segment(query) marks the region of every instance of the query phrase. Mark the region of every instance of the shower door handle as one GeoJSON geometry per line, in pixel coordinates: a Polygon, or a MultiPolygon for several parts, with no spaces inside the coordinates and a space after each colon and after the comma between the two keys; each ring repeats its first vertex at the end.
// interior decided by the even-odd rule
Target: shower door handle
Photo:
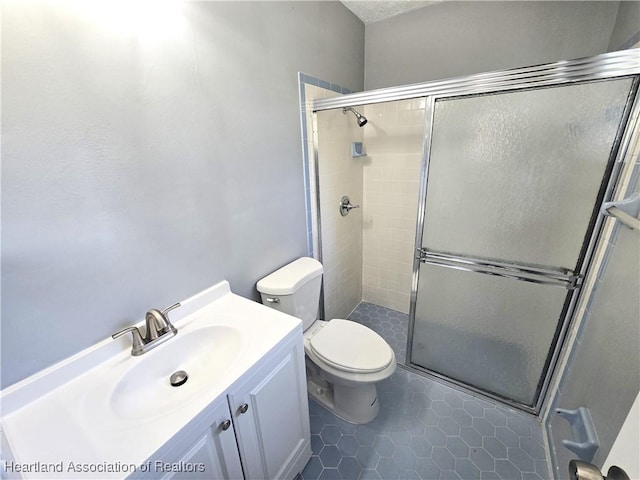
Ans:
{"type": "Polygon", "coordinates": [[[417,258],[422,263],[464,271],[481,273],[506,278],[510,278],[532,283],[564,287],[571,291],[581,287],[583,277],[567,269],[510,263],[505,261],[482,259],[431,251],[426,248],[419,248],[417,258]]]}
{"type": "Polygon", "coordinates": [[[355,208],[360,208],[360,205],[352,205],[348,196],[344,195],[341,199],[339,206],[339,211],[342,216],[346,216],[350,211],[351,210],[355,208]]]}

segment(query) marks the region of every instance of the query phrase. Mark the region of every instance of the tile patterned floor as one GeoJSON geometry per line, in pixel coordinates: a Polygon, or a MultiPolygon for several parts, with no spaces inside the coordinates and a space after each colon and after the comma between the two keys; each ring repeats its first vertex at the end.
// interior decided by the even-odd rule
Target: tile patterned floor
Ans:
{"type": "Polygon", "coordinates": [[[356,321],[370,328],[380,335],[387,341],[394,351],[398,363],[405,364],[408,324],[408,315],[403,313],[367,302],[361,302],[353,312],[347,317],[351,320],[356,321]]]}
{"type": "MultiPolygon", "coordinates": [[[[531,417],[460,391],[399,367],[392,376],[377,386],[381,409],[379,416],[369,424],[355,426],[340,419],[310,399],[312,457],[300,476],[304,480],[327,479],[364,480],[420,479],[539,480],[549,478],[548,464],[543,445],[541,424],[531,417]]],[[[392,332],[395,340],[397,331],[383,319],[378,322],[371,318],[371,324],[392,332]]],[[[365,304],[366,316],[381,308],[365,304]]],[[[384,315],[387,319],[391,316],[383,308],[384,315]]]]}

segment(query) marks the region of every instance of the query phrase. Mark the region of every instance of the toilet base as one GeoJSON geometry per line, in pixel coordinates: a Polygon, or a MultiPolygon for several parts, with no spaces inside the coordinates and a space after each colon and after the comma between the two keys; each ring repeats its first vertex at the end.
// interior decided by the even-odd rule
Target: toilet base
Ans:
{"type": "Polygon", "coordinates": [[[375,419],[379,412],[380,407],[375,384],[363,384],[354,387],[336,384],[331,384],[323,379],[318,377],[310,377],[307,381],[307,387],[309,395],[315,400],[340,418],[350,423],[357,424],[363,424],[368,423],[375,419]]]}

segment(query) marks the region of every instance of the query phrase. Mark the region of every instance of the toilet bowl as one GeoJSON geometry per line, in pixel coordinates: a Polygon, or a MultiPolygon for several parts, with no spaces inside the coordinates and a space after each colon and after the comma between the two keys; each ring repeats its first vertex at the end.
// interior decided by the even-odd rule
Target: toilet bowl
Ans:
{"type": "Polygon", "coordinates": [[[387,378],[396,370],[396,364],[394,352],[384,339],[372,330],[358,323],[346,319],[318,320],[317,316],[323,269],[321,263],[314,259],[303,257],[279,269],[258,282],[257,288],[265,305],[300,318],[303,322],[308,392],[312,397],[339,417],[356,424],[368,423],[376,417],[380,409],[376,386],[378,382],[387,378]]]}

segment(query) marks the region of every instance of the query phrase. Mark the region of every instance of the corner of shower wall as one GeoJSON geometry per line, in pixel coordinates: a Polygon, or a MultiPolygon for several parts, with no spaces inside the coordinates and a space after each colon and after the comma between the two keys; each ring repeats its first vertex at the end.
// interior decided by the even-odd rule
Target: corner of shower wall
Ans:
{"type": "Polygon", "coordinates": [[[361,276],[361,210],[355,210],[347,217],[341,217],[338,212],[338,203],[342,195],[350,195],[353,204],[361,203],[362,191],[361,162],[350,157],[350,144],[354,141],[362,141],[362,132],[351,118],[343,115],[341,109],[330,112],[321,112],[324,118],[331,117],[329,123],[317,121],[332,138],[326,137],[321,172],[316,171],[314,135],[319,135],[313,129],[313,100],[351,93],[348,89],[299,73],[303,154],[305,181],[308,242],[309,255],[322,261],[324,269],[324,318],[345,318],[360,302],[362,297],[361,276]],[[317,191],[318,182],[324,185],[320,196],[317,191]]]}
{"type": "Polygon", "coordinates": [[[317,218],[318,207],[313,204],[317,199],[314,155],[312,103],[314,99],[324,98],[347,92],[339,87],[301,74],[300,79],[303,114],[303,153],[305,160],[305,180],[307,188],[307,209],[309,249],[318,259],[321,254],[325,270],[325,318],[345,317],[363,300],[407,314],[409,311],[413,269],[413,257],[425,123],[425,98],[416,98],[361,106],[361,111],[370,121],[364,128],[358,128],[352,118],[343,116],[341,109],[319,112],[316,121],[334,115],[332,120],[317,129],[326,132],[319,146],[324,149],[321,197],[327,197],[320,223],[317,218]],[[353,210],[348,217],[334,216],[335,205],[343,194],[350,195],[353,204],[362,204],[362,210],[353,210]],[[353,141],[363,141],[366,156],[353,159],[348,153],[353,141]],[[354,223],[353,217],[362,215],[362,229],[347,234],[344,230],[345,225],[354,223]],[[352,165],[361,170],[345,175],[346,165],[352,165]],[[361,247],[352,243],[357,237],[361,237],[361,247]],[[355,265],[357,257],[362,264],[355,265]],[[318,222],[322,231],[317,231],[318,222]]]}
{"type": "Polygon", "coordinates": [[[307,234],[307,255],[319,259],[319,244],[318,233],[316,228],[317,222],[316,214],[317,210],[316,201],[316,190],[314,154],[313,119],[313,101],[320,98],[328,98],[353,92],[349,89],[321,80],[298,71],[299,98],[300,110],[302,155],[303,163],[303,179],[305,187],[305,203],[307,234]]]}
{"type": "Polygon", "coordinates": [[[362,209],[353,209],[345,216],[341,215],[339,206],[342,196],[347,195],[353,205],[362,205],[362,181],[363,157],[351,157],[351,143],[363,141],[363,131],[350,113],[345,116],[341,108],[318,112],[316,117],[318,141],[318,175],[320,188],[319,203],[324,280],[325,319],[346,318],[362,300],[362,209]]]}

